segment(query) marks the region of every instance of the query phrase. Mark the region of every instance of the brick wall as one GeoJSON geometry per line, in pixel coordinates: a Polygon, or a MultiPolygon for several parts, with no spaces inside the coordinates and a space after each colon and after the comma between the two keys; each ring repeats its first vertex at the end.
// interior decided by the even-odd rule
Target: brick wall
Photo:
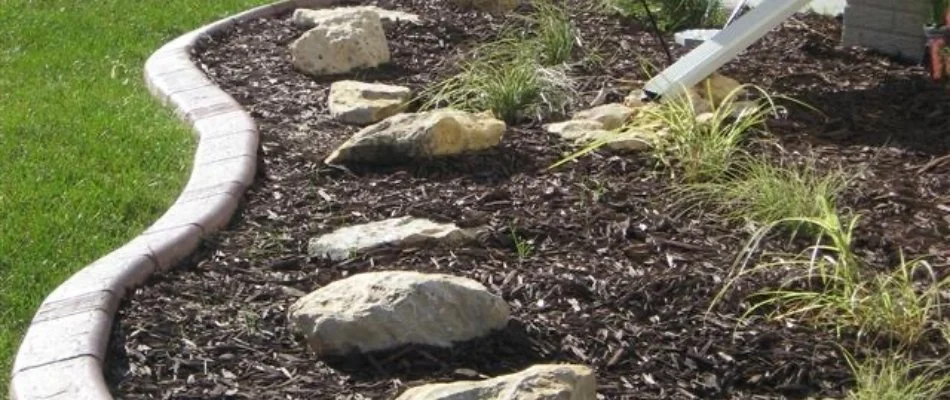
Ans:
{"type": "Polygon", "coordinates": [[[923,58],[925,41],[922,28],[928,20],[928,9],[927,0],[848,0],[844,17],[844,29],[843,40],[846,45],[854,45],[868,47],[910,61],[919,61],[923,58]]]}

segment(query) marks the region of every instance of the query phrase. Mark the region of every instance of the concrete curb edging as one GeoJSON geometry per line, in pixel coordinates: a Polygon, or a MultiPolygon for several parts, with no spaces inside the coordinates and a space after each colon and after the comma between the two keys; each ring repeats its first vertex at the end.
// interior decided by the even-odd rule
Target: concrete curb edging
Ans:
{"type": "Polygon", "coordinates": [[[10,399],[15,400],[109,400],[113,398],[102,374],[114,315],[128,290],[143,283],[154,273],[169,269],[194,251],[203,237],[224,227],[237,209],[243,193],[253,181],[257,166],[258,130],[253,119],[237,102],[211,82],[200,68],[193,63],[189,53],[199,38],[222,31],[239,23],[288,11],[298,7],[322,8],[336,4],[338,0],[286,0],[255,8],[210,24],[183,35],[161,47],[145,62],[144,77],[149,91],[165,105],[175,109],[176,115],[190,124],[199,140],[190,178],[176,201],[161,217],[136,238],[80,270],[51,292],[39,307],[19,347],[11,374],[10,399]]]}

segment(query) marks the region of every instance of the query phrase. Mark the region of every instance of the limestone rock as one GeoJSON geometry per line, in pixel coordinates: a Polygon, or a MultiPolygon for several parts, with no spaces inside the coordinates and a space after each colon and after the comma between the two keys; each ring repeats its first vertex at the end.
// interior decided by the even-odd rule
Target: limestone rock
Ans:
{"type": "Polygon", "coordinates": [[[643,101],[644,95],[642,91],[634,91],[624,98],[623,105],[633,109],[637,109],[645,106],[649,104],[643,101]]]}
{"type": "Polygon", "coordinates": [[[404,110],[411,95],[410,89],[405,87],[381,84],[374,84],[347,80],[335,82],[331,85],[328,98],[329,113],[335,118],[349,124],[364,125],[375,123],[404,110]]]}
{"type": "Polygon", "coordinates": [[[402,11],[385,9],[375,6],[353,6],[351,7],[340,7],[324,9],[298,9],[293,13],[292,20],[295,25],[304,28],[311,28],[316,26],[318,22],[330,15],[345,13],[362,10],[368,10],[377,13],[384,24],[398,21],[402,21],[417,24],[422,23],[419,15],[402,11]]]}
{"type": "Polygon", "coordinates": [[[373,11],[364,9],[344,11],[330,9],[318,18],[314,17],[314,28],[308,31],[290,45],[290,49],[293,65],[302,72],[315,76],[346,73],[359,68],[372,68],[389,61],[390,53],[379,15],[373,11]]]}
{"type": "Polygon", "coordinates": [[[341,261],[350,258],[353,254],[383,246],[409,246],[435,242],[454,244],[463,243],[474,238],[474,234],[458,227],[454,224],[443,224],[424,219],[407,216],[340,228],[329,233],[310,240],[308,247],[308,253],[310,257],[330,259],[334,261],[341,261]]]}
{"type": "Polygon", "coordinates": [[[604,130],[604,125],[600,122],[592,120],[580,119],[574,119],[545,125],[544,128],[547,132],[558,135],[564,139],[575,140],[585,137],[592,131],[604,130]]]}
{"type": "Polygon", "coordinates": [[[477,151],[496,146],[500,141],[506,129],[505,123],[486,114],[476,114],[450,109],[442,109],[425,112],[398,114],[363,129],[338,148],[325,159],[326,164],[357,163],[367,163],[371,164],[401,162],[410,160],[453,155],[477,151]]]}
{"type": "Polygon", "coordinates": [[[544,125],[547,132],[558,135],[564,139],[572,141],[577,145],[581,146],[596,142],[602,142],[605,147],[615,150],[628,151],[639,151],[648,149],[652,146],[654,135],[638,131],[628,131],[606,130],[600,122],[592,120],[576,119],[544,125]]]}
{"type": "Polygon", "coordinates": [[[572,119],[579,120],[591,120],[599,122],[603,125],[603,129],[610,130],[616,129],[622,126],[633,116],[635,109],[626,106],[622,104],[615,103],[611,103],[575,113],[572,119]]]}
{"type": "Polygon", "coordinates": [[[411,388],[398,397],[397,400],[473,400],[496,399],[539,400],[596,400],[596,380],[593,371],[586,366],[574,365],[537,365],[517,373],[480,381],[463,381],[450,383],[432,384],[411,388]]]}
{"type": "MultiPolygon", "coordinates": [[[[733,79],[717,73],[714,73],[695,86],[695,92],[699,97],[715,106],[720,105],[727,96],[742,85],[733,79]]],[[[738,97],[734,100],[740,100],[738,97]]]]}
{"type": "Polygon", "coordinates": [[[311,350],[320,355],[343,355],[354,351],[365,352],[389,349],[408,344],[415,344],[448,347],[453,343],[477,338],[506,326],[510,313],[509,305],[500,297],[489,292],[484,286],[470,279],[438,274],[427,274],[403,271],[389,271],[358,274],[332,283],[311,293],[295,302],[289,309],[289,319],[292,329],[306,338],[311,350]]]}
{"type": "Polygon", "coordinates": [[[493,13],[503,13],[512,11],[521,4],[521,0],[452,0],[455,5],[464,8],[493,13]]]}

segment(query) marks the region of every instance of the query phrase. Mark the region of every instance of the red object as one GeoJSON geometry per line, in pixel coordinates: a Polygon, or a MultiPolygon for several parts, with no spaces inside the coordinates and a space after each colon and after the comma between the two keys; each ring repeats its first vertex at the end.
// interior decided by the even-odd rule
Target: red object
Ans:
{"type": "Polygon", "coordinates": [[[931,73],[933,80],[941,82],[950,71],[948,67],[947,62],[950,57],[947,57],[947,45],[950,40],[950,13],[949,9],[945,15],[945,24],[939,28],[939,34],[929,34],[927,46],[929,53],[931,73]]]}
{"type": "Polygon", "coordinates": [[[930,73],[934,81],[940,81],[943,79],[945,70],[944,63],[944,50],[947,42],[946,37],[932,37],[928,39],[928,47],[930,54],[930,65],[931,69],[930,73]]]}

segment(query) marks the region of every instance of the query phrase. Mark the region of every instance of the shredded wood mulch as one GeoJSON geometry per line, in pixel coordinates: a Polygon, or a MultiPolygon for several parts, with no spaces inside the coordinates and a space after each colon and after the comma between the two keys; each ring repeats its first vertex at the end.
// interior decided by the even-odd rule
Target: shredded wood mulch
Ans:
{"type": "MultiPolygon", "coordinates": [[[[741,296],[775,282],[748,280],[718,308],[708,309],[750,233],[710,215],[680,215],[668,196],[669,174],[648,157],[600,152],[555,170],[546,169],[572,149],[530,120],[511,125],[501,146],[483,153],[396,167],[343,170],[324,166],[321,159],[358,129],[329,120],[325,103],[330,82],[344,78],[407,85],[415,90],[452,73],[464,51],[497,36],[505,20],[481,14],[449,11],[432,0],[402,0],[398,7],[425,16],[423,24],[396,23],[387,29],[393,56],[391,65],[344,76],[314,79],[293,70],[286,47],[302,32],[283,16],[249,22],[201,43],[194,55],[212,78],[250,111],[259,123],[262,137],[260,174],[229,229],[205,241],[200,252],[178,268],[154,278],[125,301],[116,319],[106,371],[116,397],[130,399],[388,399],[415,385],[500,375],[543,362],[583,363],[596,369],[600,395],[606,399],[767,399],[841,396],[850,386],[850,371],[839,350],[853,340],[789,322],[780,324],[754,316],[744,325],[735,321],[746,309],[741,296]],[[453,274],[478,280],[511,303],[514,318],[505,331],[446,350],[414,346],[383,353],[324,360],[312,356],[287,328],[286,308],[300,296],[348,275],[372,270],[410,270],[453,274]],[[306,258],[307,240],[336,227],[408,215],[489,228],[477,245],[460,248],[381,249],[340,264],[306,258]],[[530,255],[518,257],[514,236],[532,243],[530,255]]],[[[753,147],[779,162],[793,162],[805,155],[815,156],[824,167],[848,167],[854,177],[842,203],[863,215],[858,231],[860,253],[881,269],[894,263],[901,249],[910,256],[929,255],[938,272],[945,275],[950,248],[950,182],[950,94],[928,82],[923,68],[905,66],[869,52],[840,47],[840,23],[832,18],[797,15],[722,70],[727,75],[809,103],[826,115],[790,106],[786,117],[769,122],[773,136],[759,139],[753,147]]],[[[651,35],[637,22],[602,15],[571,1],[572,12],[586,48],[601,51],[603,63],[579,63],[571,69],[580,89],[573,108],[582,108],[605,86],[611,102],[644,79],[640,59],[663,66],[665,58],[651,35]]],[[[923,357],[945,352],[947,346],[934,337],[917,350],[923,357]]]]}

